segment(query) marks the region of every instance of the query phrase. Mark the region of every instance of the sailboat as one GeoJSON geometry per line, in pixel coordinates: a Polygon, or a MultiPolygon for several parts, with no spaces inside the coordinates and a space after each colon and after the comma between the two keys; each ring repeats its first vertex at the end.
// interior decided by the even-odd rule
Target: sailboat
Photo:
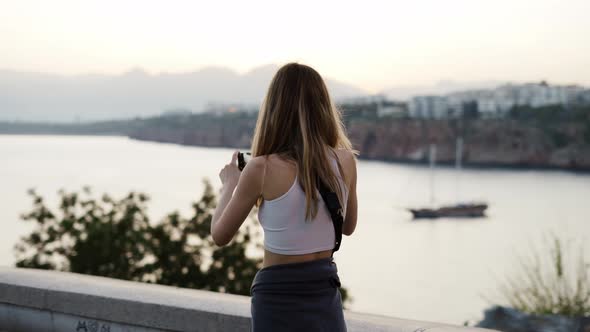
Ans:
{"type": "MultiPolygon", "coordinates": [[[[443,206],[436,208],[432,207],[434,204],[434,176],[436,153],[436,146],[431,143],[429,153],[430,179],[430,208],[407,209],[412,213],[414,219],[428,218],[451,217],[473,218],[485,216],[485,211],[489,205],[483,202],[459,203],[453,205],[443,206]]],[[[462,168],[462,159],[463,141],[461,137],[456,140],[455,167],[459,176],[462,168]]]]}

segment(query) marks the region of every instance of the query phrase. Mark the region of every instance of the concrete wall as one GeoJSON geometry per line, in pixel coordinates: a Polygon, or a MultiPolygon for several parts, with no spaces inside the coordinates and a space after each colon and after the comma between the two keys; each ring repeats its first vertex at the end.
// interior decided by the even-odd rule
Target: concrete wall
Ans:
{"type": "MultiPolygon", "coordinates": [[[[71,273],[30,269],[0,268],[0,331],[20,332],[51,331],[91,332],[214,331],[250,331],[250,297],[112,279],[71,273]]],[[[441,324],[406,320],[344,311],[349,331],[449,332],[454,331],[485,331],[481,329],[457,327],[441,324]]]]}

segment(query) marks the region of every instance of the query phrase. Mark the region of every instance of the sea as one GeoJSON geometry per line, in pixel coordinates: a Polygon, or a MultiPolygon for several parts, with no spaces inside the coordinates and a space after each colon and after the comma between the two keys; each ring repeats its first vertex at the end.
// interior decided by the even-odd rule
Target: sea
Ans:
{"type": "MultiPolygon", "coordinates": [[[[358,163],[358,225],[352,236],[344,236],[341,248],[334,256],[343,287],[347,288],[353,300],[346,307],[354,311],[402,318],[462,325],[479,321],[485,310],[495,304],[507,304],[500,290],[507,280],[520,277],[523,267],[522,262],[536,254],[548,258],[551,240],[557,236],[564,245],[565,263],[574,266],[580,254],[590,259],[590,174],[565,171],[498,169],[461,169],[390,163],[360,159],[358,163]],[[489,204],[486,217],[474,219],[413,220],[408,208],[481,200],[489,204]]],[[[218,175],[222,167],[231,160],[233,149],[196,147],[134,140],[121,136],[0,135],[0,266],[12,266],[16,263],[13,249],[19,238],[31,231],[33,225],[20,219],[20,214],[32,210],[33,202],[27,191],[32,188],[42,195],[50,208],[58,210],[58,190],[79,191],[89,185],[96,198],[105,193],[120,198],[132,190],[149,194],[148,213],[154,223],[175,210],[189,217],[192,211],[191,203],[200,199],[204,189],[204,179],[209,179],[217,193],[221,185],[218,175]]],[[[544,262],[543,269],[550,272],[551,266],[544,262]]]]}

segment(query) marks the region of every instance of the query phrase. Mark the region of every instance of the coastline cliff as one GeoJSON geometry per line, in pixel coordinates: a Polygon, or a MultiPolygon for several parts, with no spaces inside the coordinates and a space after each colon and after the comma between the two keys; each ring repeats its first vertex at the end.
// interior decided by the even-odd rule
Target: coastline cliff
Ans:
{"type": "MultiPolygon", "coordinates": [[[[590,119],[586,121],[561,121],[551,122],[525,121],[521,119],[460,119],[424,120],[388,117],[374,119],[362,117],[345,117],[344,121],[347,132],[355,148],[360,151],[360,157],[364,159],[402,162],[427,163],[429,144],[435,144],[437,148],[436,163],[450,164],[455,162],[456,137],[463,137],[463,165],[471,166],[542,168],[556,168],[590,171],[590,119]]],[[[135,139],[189,145],[249,149],[256,119],[253,115],[233,115],[220,117],[204,116],[193,119],[169,119],[158,125],[153,124],[135,129],[127,135],[135,139]]]]}
{"type": "MultiPolygon", "coordinates": [[[[352,111],[343,109],[343,122],[354,147],[360,151],[360,158],[374,160],[416,163],[427,163],[429,144],[436,144],[436,163],[453,164],[455,159],[455,143],[458,136],[463,139],[463,164],[467,166],[489,167],[553,168],[581,171],[590,171],[590,107],[568,110],[556,106],[543,109],[528,109],[514,110],[502,118],[484,119],[476,117],[469,117],[446,119],[416,119],[405,116],[380,116],[370,110],[352,111]]],[[[0,122],[0,134],[62,134],[85,135],[124,135],[133,139],[196,146],[249,149],[257,117],[256,112],[227,112],[214,114],[210,113],[165,115],[157,117],[75,124],[63,124],[0,122]]]]}

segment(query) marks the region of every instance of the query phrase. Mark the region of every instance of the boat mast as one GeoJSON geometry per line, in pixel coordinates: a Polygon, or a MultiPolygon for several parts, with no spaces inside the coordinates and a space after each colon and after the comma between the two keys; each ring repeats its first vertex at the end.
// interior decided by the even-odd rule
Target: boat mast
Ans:
{"type": "Polygon", "coordinates": [[[434,170],[435,166],[436,150],[436,145],[434,144],[430,144],[429,155],[430,177],[430,205],[434,207],[434,170]]]}
{"type": "Polygon", "coordinates": [[[463,138],[461,137],[457,137],[456,142],[455,160],[456,178],[456,198],[459,203],[460,201],[460,181],[462,166],[463,143],[463,138]]]}

